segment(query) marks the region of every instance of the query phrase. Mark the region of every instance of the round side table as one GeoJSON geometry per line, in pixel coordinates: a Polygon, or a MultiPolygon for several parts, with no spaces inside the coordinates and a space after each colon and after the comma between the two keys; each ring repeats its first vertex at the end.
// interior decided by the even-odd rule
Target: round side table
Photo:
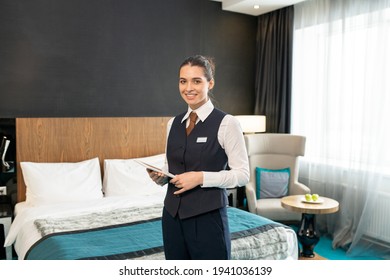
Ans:
{"type": "Polygon", "coordinates": [[[300,227],[298,231],[298,239],[302,246],[301,256],[306,257],[314,257],[314,246],[318,243],[320,238],[316,230],[316,214],[328,214],[337,212],[339,209],[339,204],[336,200],[329,198],[321,196],[317,202],[306,202],[304,195],[295,195],[291,196],[286,196],[281,199],[281,206],[290,211],[302,213],[302,217],[300,227]]]}

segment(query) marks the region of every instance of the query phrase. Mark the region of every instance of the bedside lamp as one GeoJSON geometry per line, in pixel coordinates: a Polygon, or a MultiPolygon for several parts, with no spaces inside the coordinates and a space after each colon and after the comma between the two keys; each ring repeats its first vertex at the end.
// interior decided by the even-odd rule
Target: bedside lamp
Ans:
{"type": "Polygon", "coordinates": [[[238,115],[234,117],[236,117],[240,123],[244,134],[258,133],[265,132],[266,130],[266,116],[262,115],[238,115]]]}

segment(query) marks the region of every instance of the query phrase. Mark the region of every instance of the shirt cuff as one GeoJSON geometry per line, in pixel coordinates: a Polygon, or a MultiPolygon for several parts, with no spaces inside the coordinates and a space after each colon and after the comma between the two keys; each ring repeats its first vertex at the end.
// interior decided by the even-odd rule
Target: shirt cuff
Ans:
{"type": "Polygon", "coordinates": [[[206,188],[218,186],[219,181],[217,177],[216,179],[217,176],[215,176],[215,172],[207,172],[203,171],[203,184],[201,186],[202,188],[206,188]]]}

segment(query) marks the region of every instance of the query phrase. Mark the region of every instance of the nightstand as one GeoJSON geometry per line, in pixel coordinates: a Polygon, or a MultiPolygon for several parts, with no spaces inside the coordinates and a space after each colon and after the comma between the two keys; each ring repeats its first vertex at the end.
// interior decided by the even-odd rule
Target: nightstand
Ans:
{"type": "MultiPolygon", "coordinates": [[[[11,225],[12,219],[12,207],[10,203],[6,203],[4,204],[0,204],[0,225],[2,225],[0,228],[4,228],[3,232],[0,232],[1,238],[0,238],[3,242],[1,242],[0,246],[0,250],[4,250],[3,244],[5,239],[9,231],[11,225]]],[[[6,257],[7,261],[12,259],[12,246],[9,246],[5,248],[6,257]]]]}

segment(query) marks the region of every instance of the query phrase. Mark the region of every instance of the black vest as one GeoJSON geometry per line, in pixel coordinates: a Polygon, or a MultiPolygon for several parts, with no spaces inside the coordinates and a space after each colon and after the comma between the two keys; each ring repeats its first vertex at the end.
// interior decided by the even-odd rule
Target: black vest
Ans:
{"type": "MultiPolygon", "coordinates": [[[[226,114],[218,109],[214,109],[204,122],[199,121],[188,137],[186,134],[186,122],[181,123],[185,113],[175,117],[169,135],[167,145],[167,157],[169,168],[169,172],[173,174],[179,174],[190,171],[217,171],[226,170],[228,162],[227,155],[218,142],[218,131],[222,120],[226,114]]],[[[169,183],[164,203],[165,208],[173,217],[179,214],[180,219],[183,219],[205,213],[223,207],[227,205],[227,198],[225,189],[216,187],[206,188],[202,188],[198,186],[191,190],[179,195],[175,195],[172,193],[178,190],[173,184],[169,183]]]]}

